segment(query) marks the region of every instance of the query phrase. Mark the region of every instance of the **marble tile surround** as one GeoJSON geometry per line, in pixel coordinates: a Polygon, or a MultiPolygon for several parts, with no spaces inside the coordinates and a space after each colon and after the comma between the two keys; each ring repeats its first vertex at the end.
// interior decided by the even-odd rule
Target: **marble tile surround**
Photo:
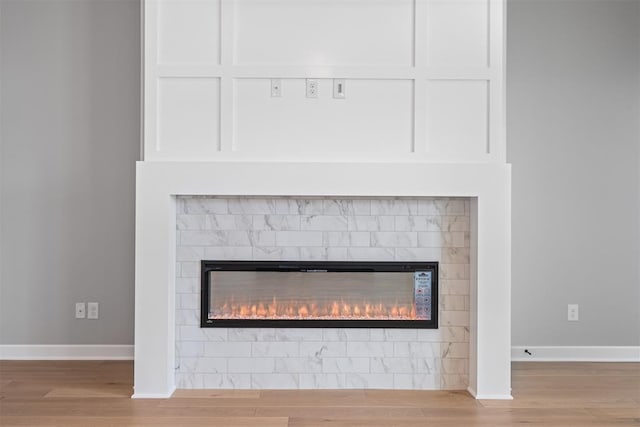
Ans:
{"type": "Polygon", "coordinates": [[[323,388],[467,389],[468,384],[469,354],[469,231],[470,217],[469,199],[461,198],[337,198],[179,196],[177,213],[176,320],[176,384],[178,388],[277,388],[298,389],[323,388]],[[440,326],[438,330],[320,328],[316,329],[232,328],[199,328],[200,279],[199,262],[203,259],[252,260],[299,260],[440,261],[439,302],[440,326]]]}

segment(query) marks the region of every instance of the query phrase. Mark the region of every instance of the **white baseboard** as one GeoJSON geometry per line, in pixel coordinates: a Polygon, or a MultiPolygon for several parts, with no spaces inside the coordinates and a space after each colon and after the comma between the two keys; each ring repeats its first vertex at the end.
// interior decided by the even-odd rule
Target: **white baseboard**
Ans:
{"type": "Polygon", "coordinates": [[[134,350],[134,345],[0,345],[0,360],[133,360],[134,350]]]}
{"type": "Polygon", "coordinates": [[[134,399],[164,399],[168,398],[172,396],[176,389],[176,387],[172,387],[168,392],[164,393],[135,393],[135,390],[131,398],[134,399]]]}
{"type": "Polygon", "coordinates": [[[640,346],[513,346],[511,352],[511,361],[555,361],[578,362],[640,362],[640,346]],[[527,354],[524,350],[528,350],[531,354],[527,354]]]}

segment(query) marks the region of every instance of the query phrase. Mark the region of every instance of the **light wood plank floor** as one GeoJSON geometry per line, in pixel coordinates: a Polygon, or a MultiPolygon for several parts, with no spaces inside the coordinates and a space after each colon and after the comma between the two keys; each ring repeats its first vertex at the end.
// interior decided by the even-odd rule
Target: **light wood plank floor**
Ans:
{"type": "Polygon", "coordinates": [[[521,424],[552,426],[605,426],[640,425],[640,363],[513,363],[513,401],[476,401],[463,391],[395,391],[373,390],[297,391],[200,391],[178,390],[171,399],[151,400],[131,400],[133,369],[133,362],[69,361],[1,361],[0,366],[0,425],[93,426],[154,426],[158,425],[257,426],[506,426],[521,424]]]}

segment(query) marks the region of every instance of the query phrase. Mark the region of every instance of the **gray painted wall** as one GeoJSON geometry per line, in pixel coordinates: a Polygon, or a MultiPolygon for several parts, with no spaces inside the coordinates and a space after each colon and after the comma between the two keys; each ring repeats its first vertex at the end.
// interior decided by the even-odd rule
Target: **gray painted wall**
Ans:
{"type": "Polygon", "coordinates": [[[2,148],[1,171],[1,276],[0,344],[133,344],[134,270],[134,171],[139,152],[140,100],[140,6],[138,1],[102,0],[83,1],[7,0],[1,2],[1,124],[2,148]],[[75,301],[96,301],[100,303],[100,320],[74,320],[75,301]]]}
{"type": "MultiPolygon", "coordinates": [[[[134,161],[138,158],[139,114],[139,6],[137,0],[37,1],[3,0],[0,6],[2,141],[0,187],[1,270],[0,275],[0,344],[131,344],[133,332],[134,161]],[[73,319],[74,301],[100,301],[102,318],[97,321],[73,319]]],[[[511,0],[508,6],[508,115],[509,159],[513,164],[513,345],[640,345],[639,219],[640,215],[639,154],[640,136],[640,2],[633,0],[567,1],[511,0]],[[580,303],[581,322],[566,322],[566,303],[580,303]]]]}
{"type": "Polygon", "coordinates": [[[640,80],[640,0],[571,1],[513,0],[508,3],[508,159],[513,165],[513,270],[512,345],[640,345],[639,211],[640,80]],[[580,322],[567,322],[567,303],[580,303],[580,322]]]}

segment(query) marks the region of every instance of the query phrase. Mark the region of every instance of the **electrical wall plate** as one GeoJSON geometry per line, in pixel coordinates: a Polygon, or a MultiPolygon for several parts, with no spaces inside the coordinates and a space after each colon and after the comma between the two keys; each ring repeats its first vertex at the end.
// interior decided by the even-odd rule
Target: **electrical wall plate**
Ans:
{"type": "Polygon", "coordinates": [[[306,79],[306,97],[309,98],[317,98],[318,96],[318,80],[316,79],[306,79]]]}
{"type": "Polygon", "coordinates": [[[273,78],[272,80],[271,78],[271,97],[281,97],[282,95],[282,83],[281,79],[277,78],[273,78]]]}
{"type": "Polygon", "coordinates": [[[333,97],[337,99],[345,99],[346,97],[346,91],[345,80],[343,79],[334,79],[333,82],[333,97]]]}

